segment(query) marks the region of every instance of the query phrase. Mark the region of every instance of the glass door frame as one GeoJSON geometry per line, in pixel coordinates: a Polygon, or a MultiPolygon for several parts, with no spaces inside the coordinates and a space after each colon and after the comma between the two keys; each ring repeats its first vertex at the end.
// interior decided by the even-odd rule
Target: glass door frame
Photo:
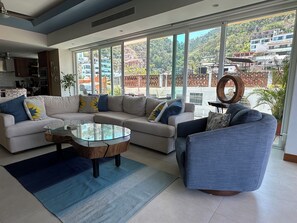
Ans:
{"type": "Polygon", "coordinates": [[[176,53],[177,45],[176,47],[177,41],[177,39],[176,41],[178,35],[185,34],[185,43],[184,58],[183,79],[183,98],[185,97],[184,94],[185,85],[187,84],[186,79],[187,65],[186,67],[185,61],[187,61],[187,57],[188,50],[186,46],[188,45],[188,39],[187,37],[188,29],[178,29],[177,30],[158,33],[152,34],[147,36],[147,62],[146,67],[147,73],[147,77],[146,96],[150,96],[149,92],[150,82],[149,84],[150,76],[150,44],[151,40],[159,38],[171,36],[173,37],[172,50],[172,70],[171,68],[172,74],[171,95],[171,99],[175,98],[175,82],[173,79],[175,80],[176,74],[175,75],[176,69],[176,63],[173,62],[176,61],[176,53]]]}
{"type": "MultiPolygon", "coordinates": [[[[116,46],[120,46],[121,48],[121,56],[122,60],[121,63],[122,81],[121,86],[122,90],[122,94],[124,94],[124,72],[123,65],[124,59],[123,61],[124,55],[123,47],[124,45],[124,41],[119,41],[121,42],[115,42],[111,44],[100,45],[99,47],[91,49],[94,50],[98,50],[98,55],[99,73],[99,86],[100,92],[98,93],[102,93],[102,76],[101,57],[101,49],[108,48],[110,48],[111,67],[111,95],[113,95],[113,90],[114,92],[113,85],[113,57],[112,48],[116,46]]],[[[94,84],[95,86],[95,82],[94,80],[94,84]]],[[[93,57],[93,54],[92,55],[93,57]]]]}

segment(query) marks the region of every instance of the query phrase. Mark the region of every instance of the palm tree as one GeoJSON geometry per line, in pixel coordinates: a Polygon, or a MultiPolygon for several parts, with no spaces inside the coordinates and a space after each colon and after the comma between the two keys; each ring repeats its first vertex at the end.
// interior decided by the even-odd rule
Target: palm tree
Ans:
{"type": "MultiPolygon", "coordinates": [[[[278,69],[278,70],[273,72],[273,81],[272,85],[271,85],[266,88],[252,90],[254,91],[248,96],[253,95],[257,95],[258,97],[255,107],[265,104],[269,106],[271,110],[272,115],[276,118],[278,123],[278,127],[280,128],[283,116],[285,98],[286,94],[287,82],[288,78],[289,62],[286,58],[282,63],[282,69],[278,69]]],[[[276,134],[279,134],[280,130],[281,129],[279,129],[276,134]]]]}

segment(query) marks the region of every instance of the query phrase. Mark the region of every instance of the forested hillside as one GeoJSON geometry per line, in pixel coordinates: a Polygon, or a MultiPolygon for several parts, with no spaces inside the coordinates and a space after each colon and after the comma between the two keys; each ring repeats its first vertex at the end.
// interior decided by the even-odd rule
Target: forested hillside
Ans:
{"type": "MultiPolygon", "coordinates": [[[[264,17],[260,19],[254,19],[232,23],[227,26],[226,53],[226,57],[232,57],[234,53],[243,52],[250,52],[250,41],[253,34],[259,32],[270,30],[279,29],[284,33],[288,33],[293,32],[294,26],[294,22],[295,12],[287,12],[271,16],[264,17]]],[[[218,64],[219,51],[220,47],[220,27],[208,30],[208,32],[202,31],[203,35],[198,35],[196,32],[190,33],[189,48],[189,68],[195,72],[197,72],[198,67],[203,63],[209,63],[218,64]]],[[[173,39],[172,36],[168,38],[162,38],[151,40],[150,44],[150,62],[151,74],[158,74],[166,72],[170,73],[172,68],[171,66],[172,62],[172,43],[173,39]]],[[[125,54],[128,53],[125,57],[125,61],[132,58],[130,57],[141,59],[143,68],[146,66],[146,42],[139,42],[125,47],[125,54]]],[[[181,72],[183,66],[184,56],[183,58],[184,46],[184,42],[179,41],[177,48],[177,70],[181,72]]],[[[142,73],[146,73],[144,69],[142,73]]]]}

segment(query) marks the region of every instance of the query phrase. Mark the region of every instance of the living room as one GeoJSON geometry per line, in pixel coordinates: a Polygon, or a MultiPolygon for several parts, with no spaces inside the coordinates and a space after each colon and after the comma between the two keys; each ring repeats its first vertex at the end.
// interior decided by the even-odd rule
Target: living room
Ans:
{"type": "MultiPolygon", "coordinates": [[[[160,99],[183,98],[186,102],[195,106],[195,120],[207,117],[209,111],[216,111],[215,107],[209,106],[207,102],[216,101],[216,86],[219,79],[225,74],[235,75],[241,71],[241,77],[245,84],[244,104],[261,112],[272,114],[271,108],[266,104],[255,107],[257,103],[254,91],[273,84],[273,70],[283,70],[282,62],[286,57],[290,62],[286,96],[282,118],[281,134],[275,137],[265,176],[261,188],[253,192],[244,192],[230,197],[212,196],[196,190],[187,189],[183,184],[174,152],[165,155],[141,144],[141,140],[132,142],[123,157],[179,177],[162,192],[144,205],[140,210],[131,216],[130,222],[180,222],[294,222],[295,217],[293,212],[296,201],[294,197],[294,188],[297,150],[295,146],[296,98],[296,53],[296,38],[292,38],[296,31],[296,1],[252,1],[241,2],[229,0],[223,1],[174,1],[169,3],[165,0],[151,3],[144,1],[127,1],[104,3],[100,9],[95,9],[96,1],[53,1],[46,3],[41,1],[34,16],[24,9],[35,7],[21,6],[20,1],[2,1],[10,18],[0,18],[1,40],[0,50],[2,58],[28,58],[37,60],[40,70],[37,77],[31,74],[25,77],[18,77],[15,70],[0,73],[0,88],[16,88],[17,81],[33,95],[78,96],[86,93],[95,94],[149,96],[160,99]],[[39,84],[32,86],[31,79],[40,79],[45,73],[48,83],[47,93],[35,91],[39,84]],[[66,74],[75,74],[75,85],[65,89],[61,81],[66,74]],[[19,18],[15,12],[37,17],[34,25],[28,26],[30,19],[19,18]],[[70,21],[66,20],[72,12],[79,17],[70,21]],[[285,39],[285,45],[276,43],[282,35],[285,39]],[[116,15],[121,17],[113,21],[105,22],[116,15]],[[58,13],[62,6],[66,9],[64,13],[58,13]],[[233,62],[239,58],[244,58],[244,62],[233,62]],[[118,13],[123,11],[129,14],[124,16],[118,13]],[[89,4],[88,10],[83,9],[86,5],[79,4],[89,4]],[[265,35],[269,35],[269,40],[265,40],[265,35]],[[259,39],[263,44],[257,43],[259,39]]],[[[1,167],[1,201],[0,222],[68,222],[49,211],[39,201],[1,167]],[[13,213],[15,209],[19,209],[18,214],[13,213]]],[[[40,155],[56,151],[56,147],[52,145],[13,154],[1,147],[1,165],[5,166],[40,155]]],[[[149,144],[158,143],[153,138],[149,144]]]]}

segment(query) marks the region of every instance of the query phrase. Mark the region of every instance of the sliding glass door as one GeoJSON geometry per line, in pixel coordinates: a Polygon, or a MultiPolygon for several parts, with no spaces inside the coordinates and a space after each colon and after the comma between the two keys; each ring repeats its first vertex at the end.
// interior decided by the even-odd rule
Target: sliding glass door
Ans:
{"type": "Polygon", "coordinates": [[[124,90],[125,94],[132,95],[146,95],[147,74],[146,70],[147,56],[147,39],[145,38],[124,42],[124,90]]]}
{"type": "Polygon", "coordinates": [[[189,35],[188,62],[187,70],[188,74],[187,78],[187,82],[186,99],[187,101],[195,104],[195,117],[201,117],[208,116],[208,112],[213,109],[208,104],[209,101],[216,101],[216,84],[218,76],[219,60],[220,44],[221,28],[219,27],[214,28],[190,32],[189,35]]]}
{"type": "Polygon", "coordinates": [[[149,70],[150,68],[149,77],[149,92],[150,96],[158,98],[167,99],[171,99],[172,77],[172,69],[173,47],[173,36],[162,37],[158,38],[150,39],[149,44],[149,70]]]}

